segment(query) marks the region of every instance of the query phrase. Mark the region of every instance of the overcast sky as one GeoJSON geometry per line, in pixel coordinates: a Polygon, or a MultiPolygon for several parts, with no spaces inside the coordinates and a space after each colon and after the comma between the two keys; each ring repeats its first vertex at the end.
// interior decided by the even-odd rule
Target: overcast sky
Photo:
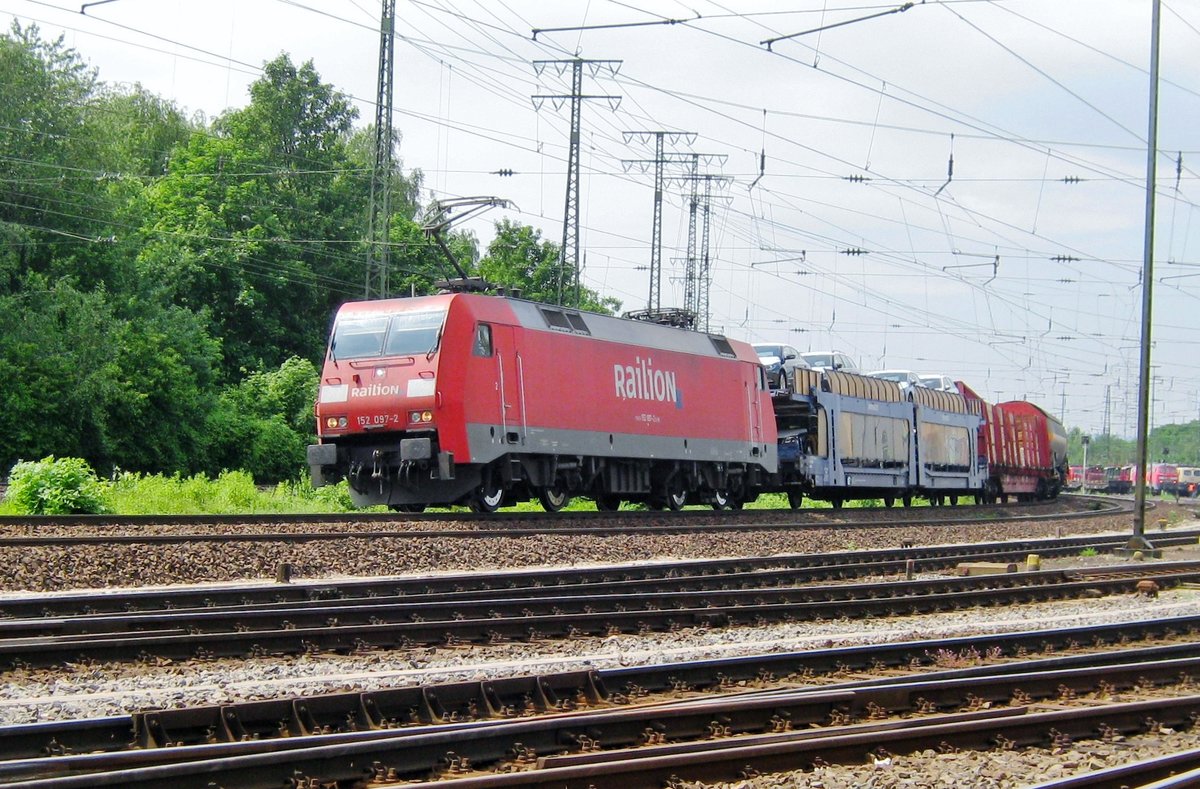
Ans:
{"type": "MultiPolygon", "coordinates": [[[[569,93],[569,84],[553,65],[536,74],[531,62],[574,57],[622,62],[585,73],[585,94],[622,97],[615,110],[603,98],[583,102],[581,217],[585,283],[635,310],[647,306],[653,176],[621,161],[651,158],[652,147],[622,136],[628,130],[692,131],[697,137],[667,150],[707,154],[702,170],[731,179],[715,183],[710,218],[711,328],[751,342],[787,342],[803,350],[844,349],[866,369],[903,368],[958,377],[994,400],[1029,398],[1088,432],[1134,434],[1140,319],[1151,17],[1149,0],[945,0],[863,20],[899,6],[863,0],[620,2],[613,0],[397,0],[395,115],[404,167],[423,171],[428,198],[494,194],[514,201],[516,209],[492,211],[469,225],[484,244],[501,217],[534,225],[556,243],[562,236],[568,109],[548,100],[536,111],[531,95],[569,93]],[[764,40],[858,20],[763,46],[764,40]]],[[[0,13],[60,33],[111,83],[137,83],[207,117],[243,104],[263,62],[285,51],[297,62],[311,59],[324,79],[355,99],[364,126],[375,117],[379,0],[115,1],[87,8],[61,0],[0,0],[0,13]]],[[[1163,5],[1155,271],[1154,424],[1200,418],[1200,220],[1196,206],[1200,144],[1200,0],[1171,0],[1163,5]]],[[[663,210],[663,306],[682,305],[688,185],[669,180],[663,210]]]]}

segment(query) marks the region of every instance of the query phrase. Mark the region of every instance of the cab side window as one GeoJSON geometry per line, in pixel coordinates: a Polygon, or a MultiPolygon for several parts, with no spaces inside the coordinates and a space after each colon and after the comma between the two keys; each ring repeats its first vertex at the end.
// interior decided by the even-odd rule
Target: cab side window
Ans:
{"type": "Polygon", "coordinates": [[[492,333],[491,326],[485,323],[479,323],[476,328],[473,349],[473,355],[481,357],[491,357],[493,354],[492,333]]]}

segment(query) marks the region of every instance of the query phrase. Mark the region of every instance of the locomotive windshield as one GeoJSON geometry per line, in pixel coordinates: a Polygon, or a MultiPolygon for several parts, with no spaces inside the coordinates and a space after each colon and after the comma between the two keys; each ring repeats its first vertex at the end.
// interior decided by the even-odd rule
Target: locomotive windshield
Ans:
{"type": "Polygon", "coordinates": [[[425,354],[436,348],[440,331],[445,317],[445,310],[414,313],[401,313],[390,316],[378,316],[340,319],[336,325],[330,351],[334,359],[376,358],[386,356],[403,356],[425,354]]]}

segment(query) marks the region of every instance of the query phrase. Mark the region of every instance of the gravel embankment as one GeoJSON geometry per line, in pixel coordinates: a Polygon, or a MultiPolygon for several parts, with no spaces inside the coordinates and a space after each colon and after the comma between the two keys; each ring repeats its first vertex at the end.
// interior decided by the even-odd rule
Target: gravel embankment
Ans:
{"type": "MultiPolygon", "coordinates": [[[[929,616],[778,624],[766,626],[470,647],[377,651],[360,654],[181,662],[156,665],[77,665],[54,671],[5,671],[0,688],[0,725],[112,715],[154,708],[172,708],[331,692],[370,690],[453,681],[644,664],[1031,629],[1051,629],[1110,622],[1200,614],[1200,589],[1167,591],[1155,599],[1128,596],[951,612],[929,616]]],[[[818,528],[786,533],[723,533],[662,536],[497,538],[485,540],[395,538],[293,544],[244,543],[54,549],[0,549],[4,589],[41,591],[148,584],[273,578],[277,562],[291,562],[302,578],[495,569],[529,566],[576,566],[635,561],[827,551],[917,543],[963,542],[1100,531],[1128,532],[1129,516],[1119,516],[1080,529],[1078,524],[1028,523],[946,527],[918,526],[842,530],[818,528]]],[[[1015,788],[1053,777],[1058,771],[1082,771],[1200,745],[1199,735],[1166,732],[1115,743],[1081,742],[1061,754],[1041,751],[898,755],[881,764],[829,767],[807,772],[756,778],[728,786],[749,789],[774,787],[912,789],[970,786],[1015,788]]],[[[1047,562],[1053,565],[1111,563],[1109,556],[1047,562]]]]}
{"type": "Polygon", "coordinates": [[[734,783],[712,784],[681,782],[674,785],[678,789],[892,789],[1015,789],[1200,747],[1200,731],[1167,731],[1155,734],[1141,735],[1110,743],[1093,740],[1078,742],[1060,751],[1038,748],[1009,751],[1000,750],[941,753],[929,750],[907,755],[894,755],[862,765],[833,765],[806,771],[766,775],[734,783]]]}
{"type": "Polygon", "coordinates": [[[1200,591],[1182,590],[1164,593],[1156,599],[1128,596],[1039,604],[1003,609],[990,608],[872,620],[843,620],[707,630],[691,629],[677,632],[470,647],[375,651],[357,655],[315,655],[164,663],[152,666],[129,664],[78,665],[58,670],[15,670],[6,673],[0,689],[0,725],[119,714],[150,708],[169,708],[351,690],[369,690],[454,681],[719,658],[745,655],[1035,629],[1053,629],[1094,624],[1200,614],[1200,591]]]}
{"type": "Polygon", "coordinates": [[[279,563],[290,563],[297,579],[306,579],[537,567],[565,567],[638,561],[772,555],[778,553],[813,553],[883,547],[985,541],[1079,533],[1129,533],[1129,515],[1102,517],[1092,521],[988,523],[937,526],[917,523],[900,526],[839,528],[825,525],[786,531],[597,535],[544,535],[513,537],[466,538],[425,536],[283,542],[231,541],[160,544],[61,546],[0,546],[0,591],[44,592],[92,588],[262,580],[273,580],[279,563]]]}

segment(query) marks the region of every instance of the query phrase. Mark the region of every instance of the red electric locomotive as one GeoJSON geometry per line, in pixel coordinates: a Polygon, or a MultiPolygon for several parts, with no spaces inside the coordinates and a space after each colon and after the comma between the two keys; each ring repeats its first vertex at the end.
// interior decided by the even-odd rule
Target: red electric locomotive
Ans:
{"type": "Polygon", "coordinates": [[[722,506],[742,500],[762,476],[777,471],[776,431],[768,388],[756,353],[749,345],[718,336],[498,296],[459,294],[345,303],[336,316],[316,403],[319,443],[307,448],[315,485],[346,478],[356,505],[383,504],[401,511],[420,511],[428,505],[468,504],[477,511],[492,511],[504,504],[537,496],[548,511],[561,508],[574,493],[594,497],[599,510],[615,509],[622,501],[641,501],[655,507],[681,508],[688,500],[722,506]]]}
{"type": "Polygon", "coordinates": [[[984,400],[964,383],[956,382],[974,412],[983,417],[984,421],[980,428],[979,451],[988,461],[988,475],[982,497],[985,502],[1006,501],[1009,495],[1015,495],[1019,501],[1054,498],[1064,487],[1068,476],[1067,451],[1067,435],[1062,423],[1039,406],[1023,401],[1011,401],[993,405],[984,400]]]}

